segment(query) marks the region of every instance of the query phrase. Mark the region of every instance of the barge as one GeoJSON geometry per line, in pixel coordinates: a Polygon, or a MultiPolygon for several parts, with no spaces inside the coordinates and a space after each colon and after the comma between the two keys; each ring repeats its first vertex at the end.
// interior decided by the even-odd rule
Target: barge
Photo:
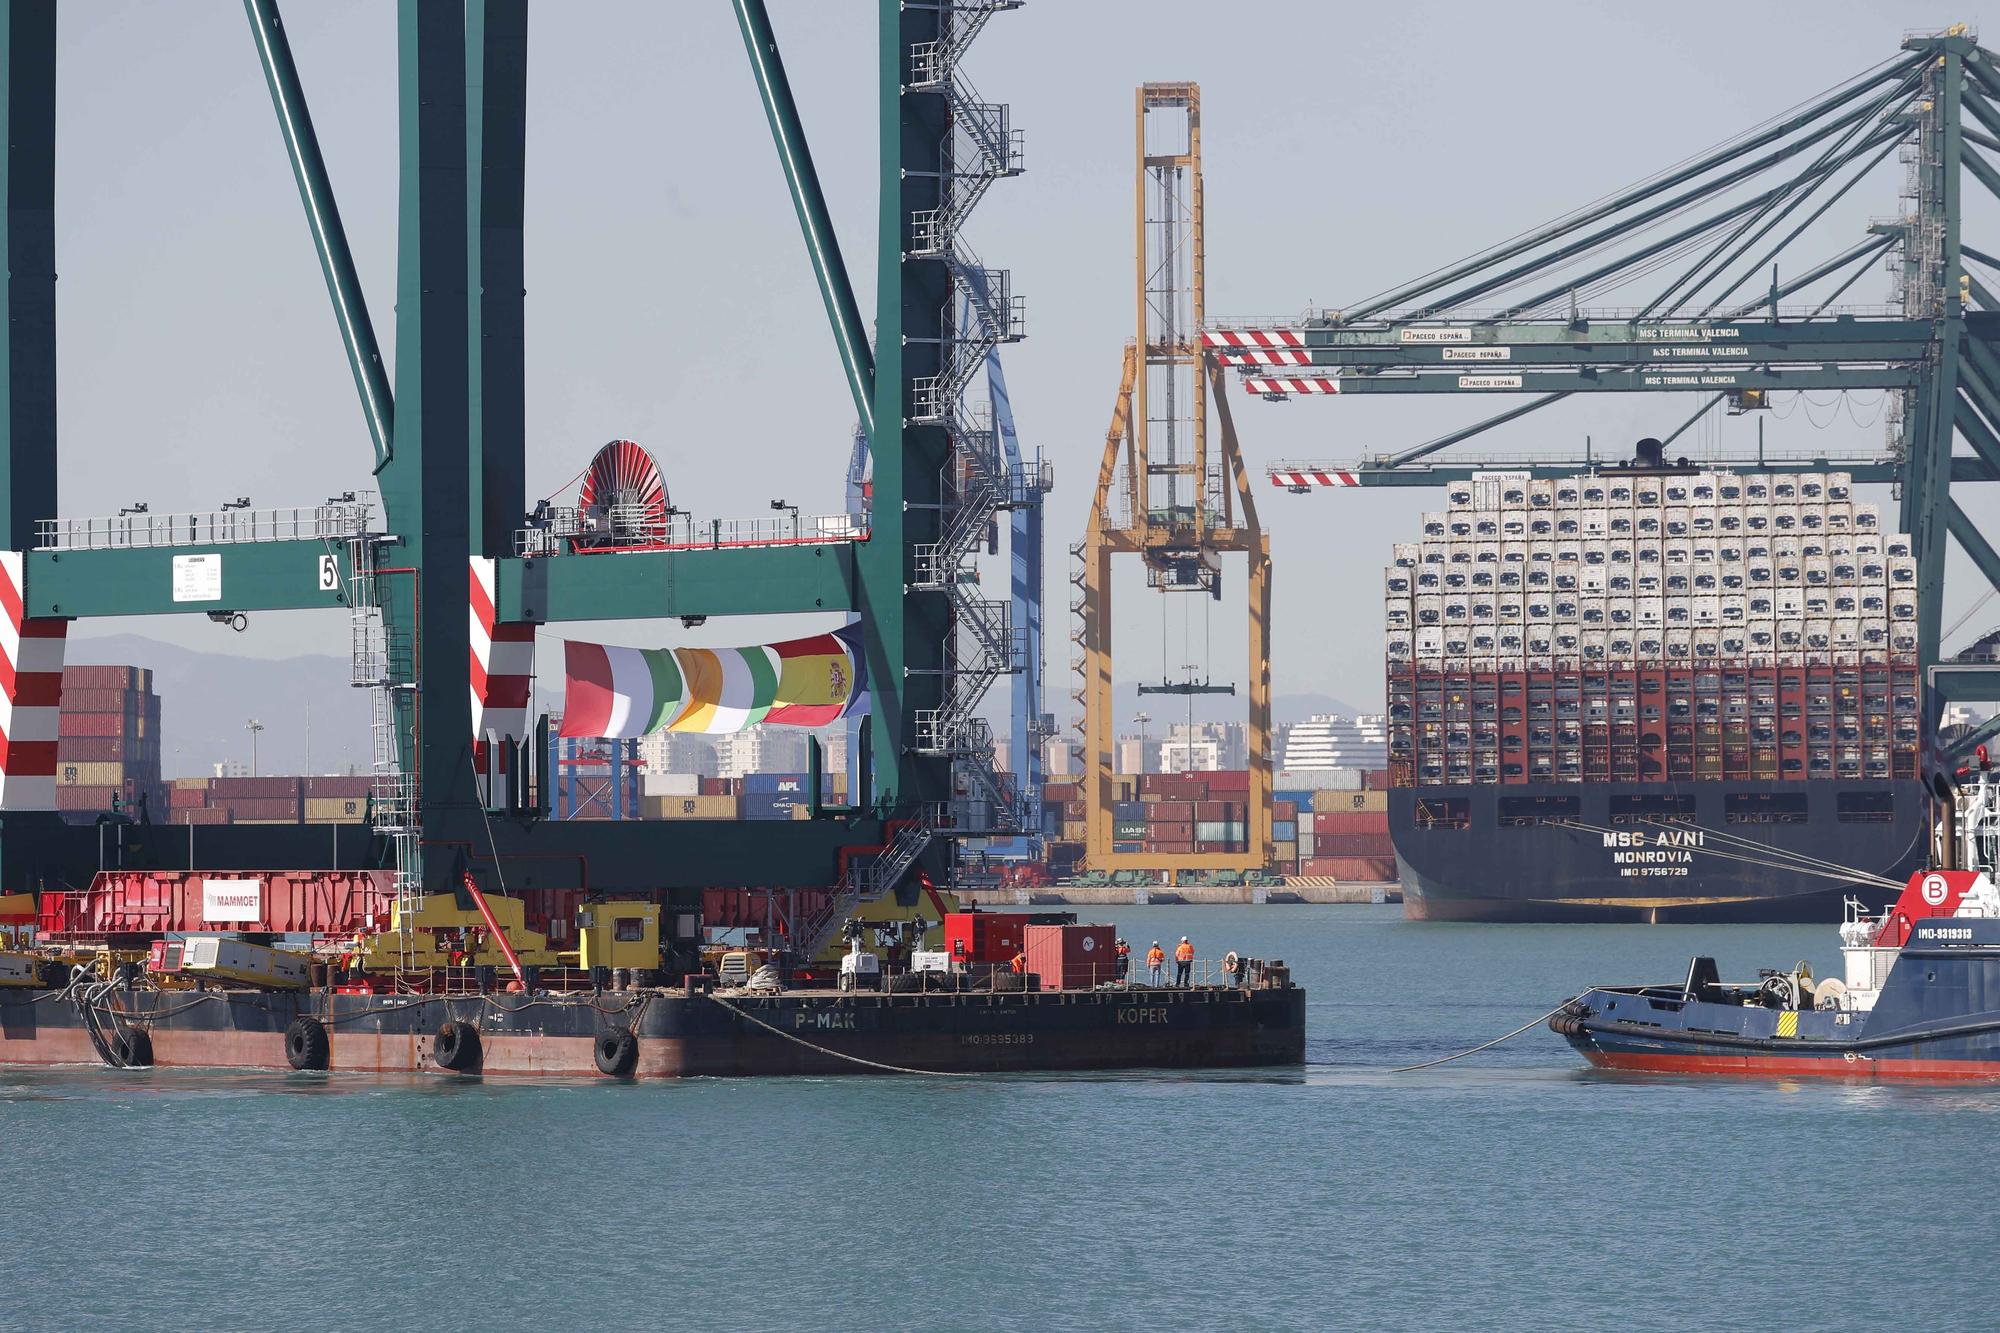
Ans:
{"type": "Polygon", "coordinates": [[[1304,994],[1281,961],[1250,960],[1222,985],[1163,986],[1130,980],[1110,927],[1047,914],[952,912],[939,924],[917,916],[846,921],[847,953],[830,972],[822,960],[749,944],[690,952],[664,924],[656,902],[593,900],[570,903],[565,916],[533,915],[521,897],[487,897],[468,875],[464,904],[451,894],[399,902],[384,871],[215,875],[105,871],[87,891],[0,900],[0,918],[18,937],[11,952],[0,939],[0,1065],[163,1066],[503,1077],[572,1076],[647,1078],[865,1073],[964,1074],[1016,1071],[1227,1068],[1303,1063],[1304,994]],[[218,930],[232,916],[249,931],[218,930]]]}
{"type": "Polygon", "coordinates": [[[856,993],[812,989],[773,994],[709,991],[696,986],[618,992],[359,995],[330,990],[212,989],[192,994],[133,986],[53,989],[0,988],[0,1065],[103,1064],[481,1076],[675,1077],[1253,1067],[1304,1062],[1304,991],[1284,979],[1244,988],[1108,986],[1077,990],[856,993]]]}

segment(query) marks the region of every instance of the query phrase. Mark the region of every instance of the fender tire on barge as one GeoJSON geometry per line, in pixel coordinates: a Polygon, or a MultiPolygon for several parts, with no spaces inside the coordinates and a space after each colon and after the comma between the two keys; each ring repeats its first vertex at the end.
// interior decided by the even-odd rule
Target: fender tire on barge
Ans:
{"type": "Polygon", "coordinates": [[[286,1031],[285,1044],[288,1063],[294,1070],[311,1072],[326,1071],[330,1064],[330,1041],[325,1025],[315,1018],[302,1015],[291,1022],[286,1031]]]}
{"type": "Polygon", "coordinates": [[[482,1047],[479,1030],[467,1021],[453,1019],[445,1022],[439,1029],[433,1045],[432,1060],[441,1068],[454,1072],[471,1072],[480,1065],[482,1047]]]}
{"type": "Polygon", "coordinates": [[[622,1078],[630,1077],[636,1067],[639,1053],[637,1038],[629,1031],[603,1033],[594,1042],[594,1062],[599,1072],[609,1077],[622,1078]]]}
{"type": "Polygon", "coordinates": [[[119,1067],[126,1068],[151,1067],[154,1062],[153,1046],[149,1035],[144,1029],[129,1028],[112,1035],[109,1044],[111,1051],[119,1067]]]}

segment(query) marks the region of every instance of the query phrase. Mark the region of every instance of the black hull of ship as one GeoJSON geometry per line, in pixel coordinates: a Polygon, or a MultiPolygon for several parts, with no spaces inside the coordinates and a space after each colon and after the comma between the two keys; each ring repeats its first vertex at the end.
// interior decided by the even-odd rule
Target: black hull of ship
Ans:
{"type": "Polygon", "coordinates": [[[1913,780],[1725,781],[1671,783],[1561,783],[1440,785],[1392,790],[1389,815],[1408,918],[1443,921],[1516,922],[1791,923],[1839,920],[1843,898],[1856,897],[1875,910],[1891,902],[1928,853],[1928,817],[1924,787],[1913,780]],[[1691,797],[1695,811],[1688,822],[1622,821],[1612,814],[1620,798],[1691,797]],[[1794,803],[1803,795],[1806,809],[1794,822],[1732,822],[1731,812],[1771,797],[1794,803]],[[1535,799],[1576,801],[1575,815],[1558,823],[1516,823],[1535,799]],[[1877,875],[1897,887],[1875,887],[1810,872],[1797,858],[1877,875]],[[1416,814],[1419,800],[1433,813],[1447,802],[1463,802],[1463,827],[1424,826],[1416,814]],[[1842,805],[1864,805],[1888,795],[1893,813],[1857,818],[1842,805]]]}

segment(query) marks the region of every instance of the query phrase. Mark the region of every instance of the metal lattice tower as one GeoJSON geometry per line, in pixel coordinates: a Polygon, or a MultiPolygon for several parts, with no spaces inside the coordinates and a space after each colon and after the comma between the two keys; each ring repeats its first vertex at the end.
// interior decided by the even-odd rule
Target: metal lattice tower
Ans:
{"type": "MultiPolygon", "coordinates": [[[[1135,340],[1127,349],[1085,539],[1073,549],[1076,667],[1081,675],[1088,860],[1094,869],[1253,871],[1265,869],[1270,856],[1270,548],[1248,484],[1220,371],[1198,336],[1206,318],[1200,89],[1194,83],[1148,83],[1136,91],[1135,340]],[[1246,843],[1243,851],[1179,854],[1114,851],[1112,782],[1114,769],[1112,557],[1138,555],[1151,590],[1221,596],[1222,557],[1233,552],[1247,556],[1248,626],[1246,734],[1250,774],[1246,843]],[[1216,412],[1220,447],[1211,451],[1208,417],[1216,412]]],[[[1176,693],[1210,692],[1191,681],[1176,693]]]]}

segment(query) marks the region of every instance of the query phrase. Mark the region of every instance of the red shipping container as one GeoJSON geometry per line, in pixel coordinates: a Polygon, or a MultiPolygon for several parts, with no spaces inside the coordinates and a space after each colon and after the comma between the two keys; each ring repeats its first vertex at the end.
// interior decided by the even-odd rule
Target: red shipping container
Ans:
{"type": "Polygon", "coordinates": [[[1384,833],[1315,835],[1314,854],[1321,856],[1392,856],[1394,852],[1393,840],[1390,834],[1384,833]]]}
{"type": "Polygon", "coordinates": [[[228,811],[220,809],[209,809],[201,807],[176,807],[169,810],[169,822],[178,825],[223,825],[230,822],[228,811]]]}
{"type": "Polygon", "coordinates": [[[1045,782],[1043,792],[1044,801],[1050,803],[1063,803],[1081,798],[1082,794],[1078,783],[1071,781],[1045,782]]]}
{"type": "Polygon", "coordinates": [[[1386,811],[1330,811],[1314,813],[1313,830],[1316,838],[1351,833],[1386,833],[1388,829],[1388,816],[1386,811]]]}
{"type": "Polygon", "coordinates": [[[59,762],[121,762],[127,758],[125,740],[120,737],[59,737],[57,754],[59,762]]]}
{"type": "Polygon", "coordinates": [[[61,698],[61,707],[67,711],[128,714],[136,715],[136,697],[120,690],[83,687],[71,687],[65,682],[61,698]]]}
{"type": "Polygon", "coordinates": [[[1024,948],[1029,916],[1025,913],[977,912],[946,913],[943,922],[943,946],[955,963],[994,963],[1005,965],[1024,948]]]}
{"type": "Polygon", "coordinates": [[[1163,800],[1145,803],[1145,817],[1149,823],[1167,823],[1192,822],[1195,817],[1194,813],[1195,805],[1193,801],[1174,801],[1163,800]]]}
{"type": "Polygon", "coordinates": [[[1206,800],[1194,802],[1195,820],[1203,822],[1234,820],[1239,822],[1244,819],[1248,807],[1241,802],[1206,800]]]}
{"type": "Polygon", "coordinates": [[[1163,839],[1147,838],[1143,844],[1145,852],[1165,854],[1190,854],[1195,850],[1192,838],[1176,839],[1163,839]]]}
{"type": "Polygon", "coordinates": [[[1145,835],[1148,839],[1189,841],[1194,837],[1195,822],[1190,820],[1178,821],[1148,821],[1145,827],[1145,835]]]}
{"type": "Polygon", "coordinates": [[[219,777],[211,780],[210,789],[216,798],[241,798],[264,799],[281,798],[296,801],[300,795],[300,779],[296,777],[219,777]]]}
{"type": "Polygon", "coordinates": [[[151,670],[125,665],[97,665],[81,664],[64,666],[62,675],[65,688],[73,685],[85,688],[119,690],[150,688],[151,670]]]}
{"type": "Polygon", "coordinates": [[[1169,800],[1200,800],[1206,798],[1208,790],[1206,775],[1146,774],[1140,778],[1140,793],[1156,795],[1169,800]]]}
{"type": "Polygon", "coordinates": [[[1116,980],[1115,931],[1111,925],[1026,925],[1025,934],[1026,971],[1039,977],[1042,989],[1084,989],[1116,980]]]}
{"type": "Polygon", "coordinates": [[[119,737],[126,733],[128,720],[123,713],[84,712],[63,708],[58,715],[58,737],[119,737]]]}
{"type": "Polygon", "coordinates": [[[1199,854],[1216,853],[1237,853],[1247,851],[1247,843],[1235,840],[1223,841],[1198,841],[1194,844],[1194,851],[1199,854]]]}
{"type": "Polygon", "coordinates": [[[1389,769],[1363,771],[1363,789],[1373,791],[1388,790],[1391,784],[1389,769]]]}
{"type": "Polygon", "coordinates": [[[1246,794],[1249,790],[1249,774],[1247,770],[1220,770],[1205,774],[1209,794],[1216,796],[1246,794]]]}
{"type": "Polygon", "coordinates": [[[1395,881],[1397,877],[1394,857],[1346,857],[1317,855],[1301,862],[1301,873],[1308,876],[1327,877],[1349,881],[1386,883],[1395,881]]]}
{"type": "Polygon", "coordinates": [[[300,816],[300,802],[296,799],[266,798],[226,798],[211,792],[211,806],[228,810],[233,820],[297,820],[300,816]]]}
{"type": "Polygon", "coordinates": [[[104,786],[57,786],[56,791],[56,808],[60,811],[110,811],[115,800],[122,800],[123,788],[104,786]]]}
{"type": "Polygon", "coordinates": [[[365,776],[306,777],[304,784],[304,795],[310,799],[363,799],[370,793],[371,779],[365,776]]]}
{"type": "Polygon", "coordinates": [[[1279,800],[1272,803],[1272,819],[1279,822],[1296,820],[1299,812],[1297,802],[1293,800],[1279,800]]]}
{"type": "Polygon", "coordinates": [[[170,805],[173,809],[192,808],[206,808],[209,794],[205,788],[192,788],[176,786],[171,788],[169,797],[170,805]]]}

